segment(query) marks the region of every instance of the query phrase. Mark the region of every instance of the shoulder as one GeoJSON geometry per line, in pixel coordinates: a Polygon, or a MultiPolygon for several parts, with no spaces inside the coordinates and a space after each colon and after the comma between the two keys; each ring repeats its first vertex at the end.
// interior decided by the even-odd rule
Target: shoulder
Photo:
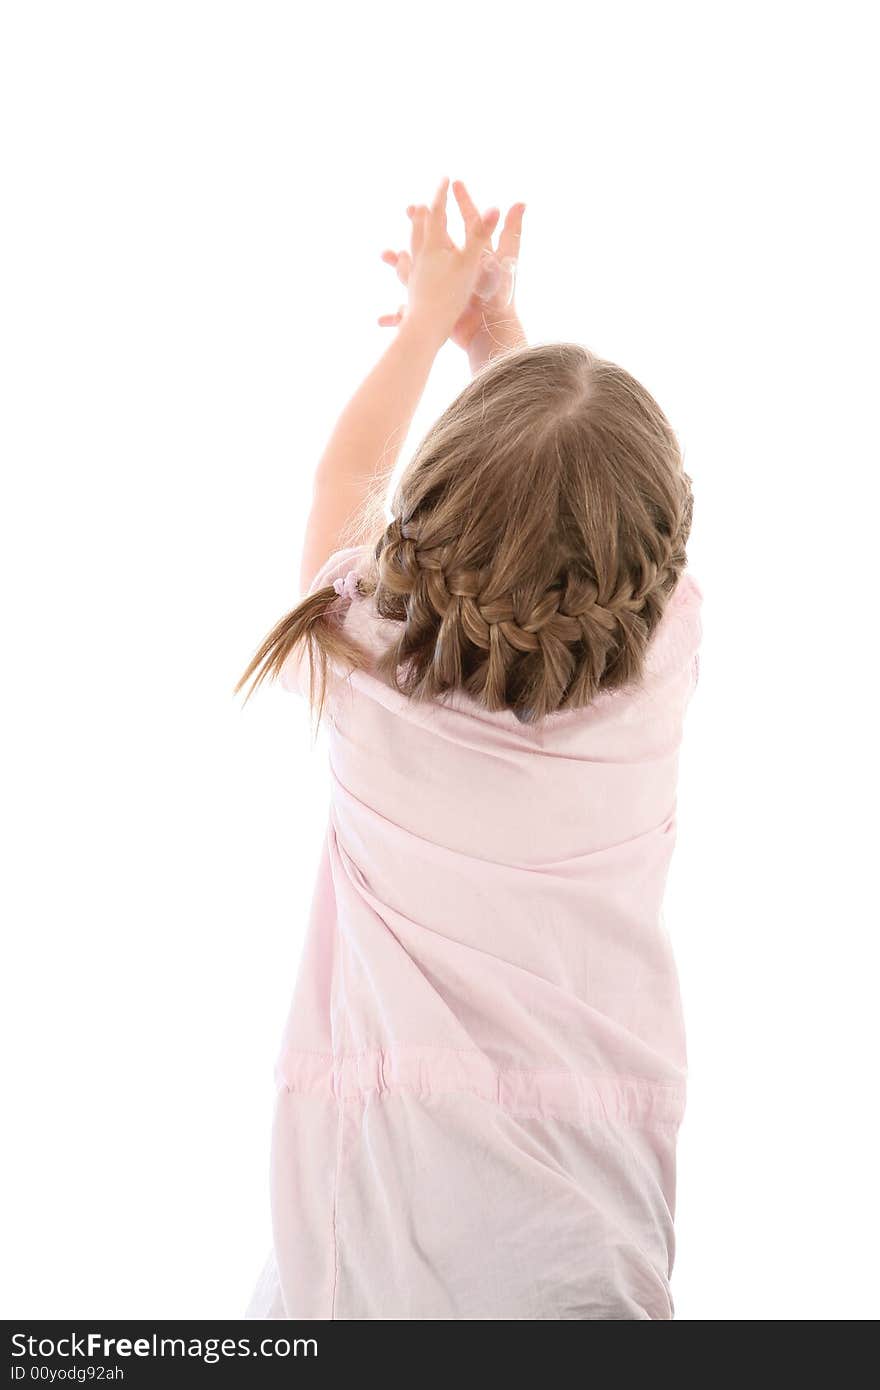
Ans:
{"type": "Polygon", "coordinates": [[[673,668],[684,667],[694,663],[702,640],[702,608],[704,596],[702,586],[690,570],[684,570],[669,598],[661,621],[649,645],[646,661],[646,674],[669,673],[673,668]]]}
{"type": "Polygon", "coordinates": [[[703,589],[695,575],[687,568],[680,576],[671,598],[679,604],[697,611],[702,603],[704,595],[703,589]]]}

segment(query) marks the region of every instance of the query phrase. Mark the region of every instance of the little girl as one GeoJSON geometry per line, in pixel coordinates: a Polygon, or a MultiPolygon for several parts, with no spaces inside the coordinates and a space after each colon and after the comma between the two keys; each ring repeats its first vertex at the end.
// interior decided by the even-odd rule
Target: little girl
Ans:
{"type": "Polygon", "coordinates": [[[330,819],[293,1006],[279,1061],[272,1161],[274,1254],[251,1306],[250,1317],[369,1320],[671,1319],[675,1139],[685,1100],[685,1049],[676,974],[661,910],[676,830],[676,774],[685,710],[697,680],[701,591],[685,567],[693,498],[673,431],[651,395],[621,368],[569,343],[527,348],[511,297],[524,207],[512,207],[495,247],[496,209],[481,217],[463,185],[453,185],[466,230],[461,248],[447,234],[445,181],[431,206],[411,207],[411,251],[384,254],[408,289],[406,309],[384,319],[399,331],[342,415],[318,468],[302,563],[303,601],[271,631],[239,683],[270,677],[307,692],[327,722],[332,787],[330,819]],[[467,349],[476,376],[420,443],[368,545],[341,547],[369,497],[386,483],[439,349],[449,337],[467,349]]]}

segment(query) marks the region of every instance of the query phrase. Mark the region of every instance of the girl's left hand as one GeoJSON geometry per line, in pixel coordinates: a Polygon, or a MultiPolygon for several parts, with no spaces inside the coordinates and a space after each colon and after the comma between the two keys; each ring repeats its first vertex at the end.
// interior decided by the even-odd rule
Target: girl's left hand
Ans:
{"type": "Polygon", "coordinates": [[[408,290],[408,303],[395,313],[381,316],[378,323],[383,326],[398,326],[405,318],[419,321],[442,342],[451,335],[471,302],[481,274],[483,254],[491,250],[492,236],[499,219],[499,210],[493,208],[481,216],[461,183],[455,183],[454,194],[465,223],[465,245],[460,248],[452,240],[447,230],[446,211],[449,182],[447,178],[441,184],[431,206],[411,206],[407,211],[412,223],[410,252],[383,252],[382,260],[396,268],[399,278],[408,290]]]}

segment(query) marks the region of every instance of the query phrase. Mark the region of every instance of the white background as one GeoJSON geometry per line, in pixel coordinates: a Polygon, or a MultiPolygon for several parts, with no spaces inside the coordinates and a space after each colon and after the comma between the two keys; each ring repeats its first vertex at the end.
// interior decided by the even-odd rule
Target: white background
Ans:
{"type": "MultiPolygon", "coordinates": [[[[873,67],[868,4],[376,5],[7,2],[2,9],[2,544],[4,744],[4,1316],[239,1316],[269,1247],[267,1168],[273,1062],[292,983],[324,815],[322,768],[297,702],[273,689],[241,711],[230,690],[259,638],[297,596],[298,557],[311,471],[338,409],[386,340],[374,319],[400,298],[379,250],[403,243],[406,202],[428,197],[442,174],[466,177],[482,204],[527,201],[519,303],[534,339],[573,338],[626,365],[656,394],[680,434],[697,499],[690,564],[705,590],[702,672],[682,762],[679,843],[666,902],[688,1009],[692,1091],[681,1146],[675,1299],[680,1319],[865,1319],[876,1316],[876,766],[870,661],[876,649],[877,229],[869,220],[873,67]]],[[[415,427],[420,432],[465,380],[464,358],[446,348],[415,427]]]]}

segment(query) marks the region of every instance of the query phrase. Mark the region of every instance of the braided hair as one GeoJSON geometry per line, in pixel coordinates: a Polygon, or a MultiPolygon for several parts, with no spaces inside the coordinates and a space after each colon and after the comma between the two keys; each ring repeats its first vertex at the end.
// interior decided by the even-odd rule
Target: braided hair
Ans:
{"type": "Polygon", "coordinates": [[[672,429],[651,396],[622,369],[565,344],[522,350],[494,364],[468,387],[430,433],[399,482],[391,519],[376,547],[373,580],[377,612],[400,623],[400,633],[381,660],[385,674],[413,698],[434,698],[460,688],[490,710],[509,709],[529,723],[557,710],[588,705],[598,692],[638,680],[647,646],[683,567],[692,514],[692,495],[672,429]]]}
{"type": "MultiPolygon", "coordinates": [[[[646,650],[685,563],[694,502],[675,436],[657,403],[629,373],[573,344],[556,344],[518,349],[495,360],[469,384],[431,429],[400,478],[392,503],[392,516],[375,542],[360,580],[361,592],[373,594],[378,614],[397,623],[377,671],[413,699],[436,699],[460,689],[489,710],[510,709],[523,723],[589,704],[598,693],[639,680],[646,650]]],[[[351,643],[347,658],[358,667],[367,657],[351,643]]],[[[322,624],[312,622],[309,633],[321,646],[322,624]]],[[[326,631],[339,657],[340,633],[326,631]]]]}

